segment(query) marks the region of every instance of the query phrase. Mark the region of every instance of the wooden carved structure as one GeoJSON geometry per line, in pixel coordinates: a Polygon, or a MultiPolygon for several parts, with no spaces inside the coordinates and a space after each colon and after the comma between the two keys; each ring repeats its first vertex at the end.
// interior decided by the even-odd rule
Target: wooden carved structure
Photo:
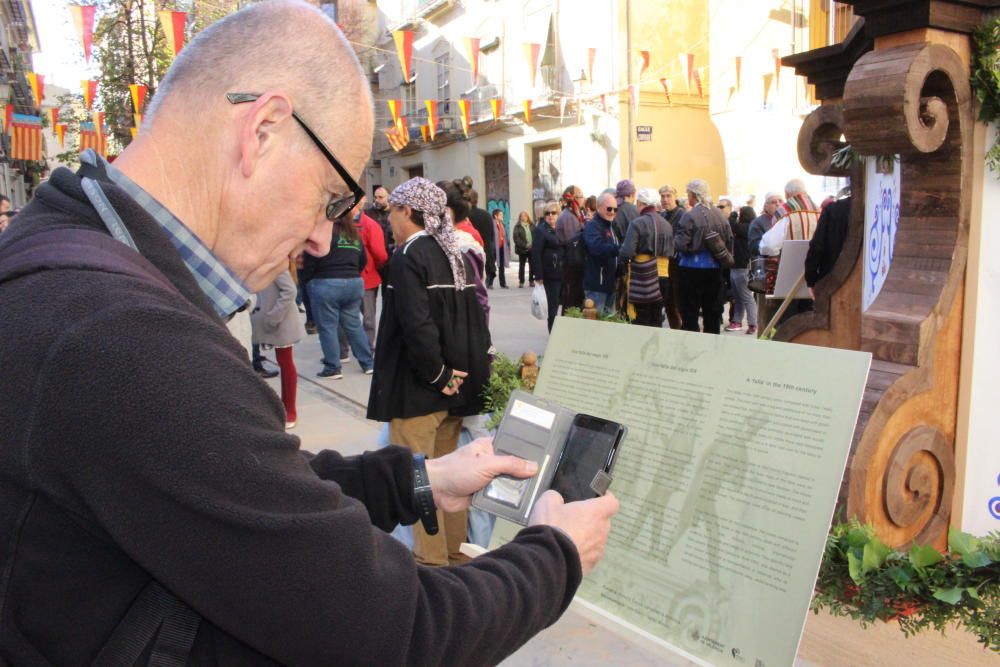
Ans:
{"type": "Polygon", "coordinates": [[[983,19],[985,9],[1000,6],[1000,0],[859,0],[850,3],[861,20],[841,44],[785,58],[784,62],[813,83],[824,103],[805,120],[799,136],[799,159],[810,173],[851,177],[853,195],[848,237],[834,270],[816,285],[816,311],[791,318],[777,333],[778,340],[870,351],[873,361],[841,493],[841,503],[850,515],[872,523],[885,541],[899,547],[914,541],[945,547],[955,482],[955,443],[962,316],[969,222],[973,112],[969,86],[969,34],[983,19]],[[867,248],[863,248],[865,170],[860,164],[839,171],[831,165],[833,152],[847,144],[863,156],[899,154],[901,174],[900,211],[893,260],[882,291],[866,312],[860,310],[867,248]]]}

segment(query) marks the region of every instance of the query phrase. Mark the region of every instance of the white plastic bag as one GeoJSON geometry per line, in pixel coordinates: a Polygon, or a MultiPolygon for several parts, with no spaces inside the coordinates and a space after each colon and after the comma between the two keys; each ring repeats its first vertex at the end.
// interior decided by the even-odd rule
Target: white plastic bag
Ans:
{"type": "Polygon", "coordinates": [[[548,307],[546,294],[543,285],[536,285],[533,289],[532,296],[531,311],[533,316],[540,320],[547,320],[548,307]]]}

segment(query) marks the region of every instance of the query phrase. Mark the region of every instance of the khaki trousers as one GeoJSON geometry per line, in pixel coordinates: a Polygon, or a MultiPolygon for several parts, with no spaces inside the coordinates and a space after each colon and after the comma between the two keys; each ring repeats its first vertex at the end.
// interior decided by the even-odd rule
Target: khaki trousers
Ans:
{"type": "MultiPolygon", "coordinates": [[[[428,459],[441,457],[455,451],[459,439],[462,422],[461,418],[449,416],[445,410],[427,415],[404,419],[393,419],[390,423],[390,443],[406,447],[415,453],[424,454],[428,459]]],[[[413,526],[414,554],[417,561],[425,565],[442,566],[467,562],[468,558],[461,554],[460,547],[467,537],[467,511],[444,513],[438,509],[437,516],[439,531],[435,536],[428,535],[419,522],[413,526]]]]}

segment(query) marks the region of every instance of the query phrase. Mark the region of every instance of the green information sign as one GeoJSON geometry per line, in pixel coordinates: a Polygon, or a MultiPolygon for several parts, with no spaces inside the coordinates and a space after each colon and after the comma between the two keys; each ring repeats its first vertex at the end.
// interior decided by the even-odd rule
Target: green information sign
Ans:
{"type": "MultiPolygon", "coordinates": [[[[870,364],[870,354],[757,340],[741,336],[718,336],[558,317],[543,360],[536,394],[582,412],[626,423],[631,431],[619,454],[611,489],[621,502],[603,562],[584,581],[577,597],[625,624],[661,640],[677,652],[703,664],[775,667],[793,665],[849,450],[870,364]]],[[[517,526],[498,522],[494,547],[516,535],[517,526]]]]}

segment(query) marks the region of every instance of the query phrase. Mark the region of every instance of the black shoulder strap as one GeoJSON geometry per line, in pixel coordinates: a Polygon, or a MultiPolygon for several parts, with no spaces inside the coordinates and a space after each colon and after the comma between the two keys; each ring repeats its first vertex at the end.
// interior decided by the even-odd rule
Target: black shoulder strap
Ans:
{"type": "Polygon", "coordinates": [[[156,267],[140,254],[102,232],[75,228],[60,228],[37,233],[20,240],[0,250],[0,283],[42,271],[64,269],[98,270],[125,275],[156,284],[172,292],[179,293],[176,288],[156,267]]]}
{"type": "Polygon", "coordinates": [[[93,667],[133,667],[155,637],[147,667],[185,667],[201,620],[199,615],[152,579],[133,603],[93,663],[93,667]]]}

